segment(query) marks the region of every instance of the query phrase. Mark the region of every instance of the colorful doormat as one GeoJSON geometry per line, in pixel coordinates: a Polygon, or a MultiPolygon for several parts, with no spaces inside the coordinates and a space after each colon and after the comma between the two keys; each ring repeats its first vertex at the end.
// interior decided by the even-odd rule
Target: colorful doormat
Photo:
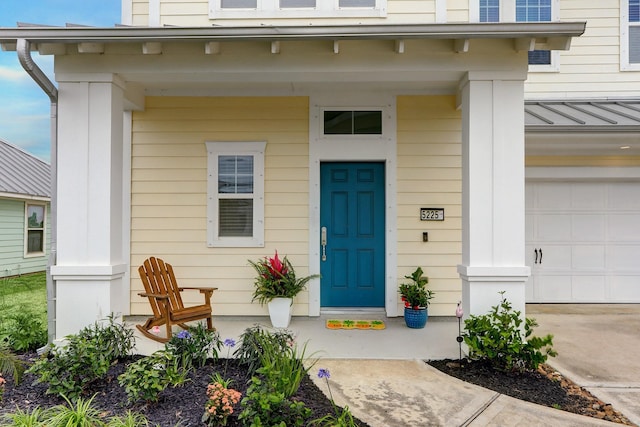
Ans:
{"type": "Polygon", "coordinates": [[[385,329],[385,322],[378,320],[342,320],[330,319],[326,321],[326,327],[329,329],[357,329],[376,330],[380,330],[385,329]]]}

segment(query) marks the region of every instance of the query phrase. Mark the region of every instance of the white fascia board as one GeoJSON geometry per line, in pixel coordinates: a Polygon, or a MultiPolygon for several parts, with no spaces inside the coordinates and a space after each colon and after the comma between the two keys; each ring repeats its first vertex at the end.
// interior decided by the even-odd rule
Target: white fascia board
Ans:
{"type": "Polygon", "coordinates": [[[261,40],[276,41],[280,40],[345,39],[357,40],[368,39],[459,39],[486,38],[515,39],[531,37],[577,37],[584,33],[587,22],[534,22],[530,23],[496,23],[414,24],[307,26],[222,27],[163,27],[159,28],[141,27],[122,27],[110,28],[88,27],[38,27],[4,28],[0,29],[0,42],[8,46],[17,39],[26,39],[32,42],[63,43],[129,43],[181,41],[214,41],[261,40]]]}

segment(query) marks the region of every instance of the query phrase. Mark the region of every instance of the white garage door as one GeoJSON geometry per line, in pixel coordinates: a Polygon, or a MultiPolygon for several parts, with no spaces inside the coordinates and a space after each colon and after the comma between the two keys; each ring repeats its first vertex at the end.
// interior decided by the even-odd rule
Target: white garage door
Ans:
{"type": "Polygon", "coordinates": [[[527,263],[531,268],[532,274],[526,286],[527,302],[640,302],[640,183],[626,182],[528,182],[526,186],[526,237],[527,263]]]}

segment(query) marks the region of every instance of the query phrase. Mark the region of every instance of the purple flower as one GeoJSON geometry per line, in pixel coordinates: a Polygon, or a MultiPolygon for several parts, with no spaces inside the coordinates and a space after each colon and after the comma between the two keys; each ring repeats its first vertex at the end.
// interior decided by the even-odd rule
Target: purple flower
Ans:
{"type": "Polygon", "coordinates": [[[329,370],[324,368],[320,368],[318,372],[318,378],[325,378],[329,379],[330,378],[330,374],[329,370]]]}
{"type": "Polygon", "coordinates": [[[177,338],[182,339],[187,339],[191,338],[191,334],[188,331],[184,330],[182,331],[181,331],[177,334],[177,338]]]}
{"type": "Polygon", "coordinates": [[[236,344],[235,340],[228,338],[224,340],[224,346],[230,347],[234,347],[236,344]]]}

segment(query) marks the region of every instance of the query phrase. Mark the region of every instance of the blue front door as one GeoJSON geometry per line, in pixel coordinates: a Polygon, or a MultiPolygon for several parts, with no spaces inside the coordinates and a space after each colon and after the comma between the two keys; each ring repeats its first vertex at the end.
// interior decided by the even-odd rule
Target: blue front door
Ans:
{"type": "Polygon", "coordinates": [[[384,307],[385,295],[385,204],[384,163],[339,163],[321,163],[321,166],[321,276],[321,307],[384,307]]]}

